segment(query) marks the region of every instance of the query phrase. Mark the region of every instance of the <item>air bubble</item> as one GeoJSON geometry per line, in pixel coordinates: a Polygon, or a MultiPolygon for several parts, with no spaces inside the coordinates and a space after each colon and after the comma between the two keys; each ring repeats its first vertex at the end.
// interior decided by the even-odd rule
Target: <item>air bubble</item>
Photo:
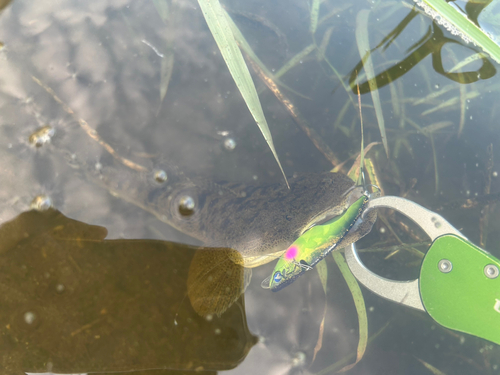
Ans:
{"type": "Polygon", "coordinates": [[[236,145],[236,141],[232,138],[226,138],[224,141],[224,146],[226,150],[231,151],[235,149],[236,145]]]}
{"type": "Polygon", "coordinates": [[[46,125],[40,128],[39,128],[29,136],[29,143],[34,146],[38,148],[49,142],[54,135],[55,134],[55,130],[52,126],[48,125],[46,125]]]}
{"type": "Polygon", "coordinates": [[[295,367],[302,366],[305,364],[306,360],[306,354],[302,352],[297,352],[292,360],[292,366],[295,367]]]}
{"type": "Polygon", "coordinates": [[[33,199],[30,205],[30,208],[36,210],[41,211],[45,211],[51,208],[53,205],[51,198],[45,195],[39,195],[33,199]]]}
{"type": "Polygon", "coordinates": [[[469,43],[473,41],[469,37],[459,30],[451,23],[445,19],[436,11],[429,6],[421,0],[414,0],[417,5],[424,9],[425,13],[428,15],[438,23],[448,30],[452,35],[456,35],[460,37],[464,42],[469,43]]]}
{"type": "Polygon", "coordinates": [[[36,315],[32,312],[29,311],[24,314],[24,321],[28,324],[30,325],[34,323],[36,319],[36,315]]]}
{"type": "Polygon", "coordinates": [[[159,183],[163,183],[167,181],[167,175],[165,171],[163,170],[157,170],[154,174],[154,179],[159,183]]]}

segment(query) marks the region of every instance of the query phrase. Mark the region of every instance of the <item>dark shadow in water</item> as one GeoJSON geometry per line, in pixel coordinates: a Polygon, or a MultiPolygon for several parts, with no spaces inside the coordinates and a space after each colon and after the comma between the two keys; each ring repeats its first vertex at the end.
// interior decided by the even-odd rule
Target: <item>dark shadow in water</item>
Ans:
{"type": "MultiPolygon", "coordinates": [[[[482,64],[480,68],[476,70],[464,72],[446,72],[443,66],[441,52],[443,47],[448,43],[458,44],[475,52],[477,48],[466,45],[457,40],[445,37],[443,31],[434,21],[424,36],[417,42],[408,48],[406,57],[402,60],[382,72],[375,77],[377,87],[380,88],[401,77],[409,71],[421,61],[429,55],[431,55],[433,69],[438,73],[453,81],[464,84],[472,83],[482,79],[488,79],[492,77],[496,74],[496,69],[488,57],[481,57],[482,64]]],[[[405,18],[379,44],[365,55],[361,61],[352,69],[349,80],[349,84],[353,87],[353,92],[357,94],[356,81],[357,77],[363,69],[364,62],[368,55],[380,48],[384,50],[395,40],[419,12],[415,10],[411,10],[405,18]]],[[[360,93],[364,94],[370,91],[369,82],[366,81],[359,84],[360,93]]]]}
{"type": "MultiPolygon", "coordinates": [[[[67,218],[58,211],[51,209],[43,212],[33,211],[25,212],[0,227],[0,338],[1,368],[7,373],[41,372],[72,373],[167,369],[150,374],[164,374],[173,370],[226,370],[236,367],[246,356],[257,339],[248,331],[242,295],[220,317],[216,315],[201,316],[194,311],[186,295],[190,264],[196,252],[222,252],[233,260],[240,254],[228,249],[205,249],[165,241],[145,240],[105,240],[108,231],[103,227],[90,225],[67,218]]],[[[243,279],[243,272],[236,272],[235,277],[243,279]]]]}

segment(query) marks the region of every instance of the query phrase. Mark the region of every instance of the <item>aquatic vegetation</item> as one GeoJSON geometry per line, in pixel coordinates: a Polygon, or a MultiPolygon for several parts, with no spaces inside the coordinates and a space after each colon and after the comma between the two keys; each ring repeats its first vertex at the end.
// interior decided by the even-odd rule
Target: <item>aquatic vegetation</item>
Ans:
{"type": "MultiPolygon", "coordinates": [[[[384,2],[337,4],[331,0],[288,3],[287,15],[273,13],[272,2],[246,7],[223,1],[223,12],[250,74],[274,138],[273,142],[287,175],[331,169],[346,172],[352,163],[363,166],[372,183],[384,187],[389,194],[407,196],[431,207],[453,210],[457,223],[490,244],[499,242],[494,234],[499,213],[493,208],[498,199],[495,165],[497,121],[500,109],[492,102],[500,90],[496,81],[497,65],[479,46],[466,44],[410,4],[384,2]],[[383,142],[385,147],[366,146],[370,159],[354,161],[365,141],[369,144],[383,142]],[[363,109],[364,131],[360,133],[359,107],[363,109]],[[358,86],[362,104],[356,105],[358,86]]],[[[6,86],[7,103],[27,110],[28,118],[9,120],[8,106],[3,106],[3,131],[18,123],[30,127],[20,137],[26,142],[33,131],[49,123],[56,131],[55,136],[40,148],[28,147],[27,155],[53,160],[46,151],[62,146],[66,136],[79,126],[85,133],[80,137],[92,139],[112,155],[81,151],[63,156],[72,168],[83,162],[95,176],[81,179],[103,185],[118,181],[118,188],[110,189],[116,198],[132,201],[138,206],[147,201],[131,196],[133,185],[119,184],[129,175],[144,176],[143,192],[175,185],[180,173],[161,164],[164,153],[191,176],[204,175],[208,191],[229,195],[252,190],[235,188],[235,183],[221,184],[213,182],[225,179],[262,187],[279,178],[270,151],[254,124],[229,73],[199,9],[183,7],[185,3],[153,0],[154,6],[143,5],[151,27],[137,24],[133,11],[120,8],[122,18],[129,20],[130,32],[120,41],[106,24],[97,27],[98,42],[89,37],[92,53],[79,51],[82,41],[73,36],[70,43],[60,42],[75,55],[60,54],[70,66],[52,70],[52,61],[33,64],[22,65],[24,70],[45,82],[45,92],[31,82],[12,99],[6,86]],[[124,71],[106,71],[95,79],[91,61],[75,65],[81,55],[90,56],[97,50],[113,62],[124,62],[124,71]],[[119,165],[117,179],[104,181],[108,167],[119,165]],[[45,99],[47,91],[64,110],[45,99]],[[102,100],[101,92],[106,92],[113,100],[102,100]],[[200,145],[206,145],[204,152],[197,152],[200,145]],[[196,69],[186,69],[191,60],[196,69]],[[189,35],[180,32],[188,25],[189,35]]],[[[449,363],[414,353],[416,347],[440,344],[444,356],[457,350],[478,372],[489,373],[496,351],[463,350],[482,343],[450,335],[438,327],[432,331],[423,317],[412,317],[411,323],[391,308],[390,313],[367,297],[365,306],[360,292],[351,303],[356,281],[339,274],[329,256],[314,271],[279,293],[285,299],[262,297],[273,303],[273,315],[267,314],[258,324],[270,322],[286,308],[287,326],[281,330],[276,322],[261,332],[279,330],[301,350],[298,354],[290,353],[291,366],[303,367],[315,361],[311,372],[329,373],[357,360],[372,339],[381,339],[373,349],[382,354],[399,336],[415,338],[413,348],[398,346],[396,353],[401,362],[423,367],[413,355],[446,372],[449,363]],[[371,316],[374,307],[372,328],[379,333],[390,327],[390,337],[368,331],[367,316],[371,316]],[[323,320],[319,300],[309,300],[311,292],[324,296],[323,320]],[[355,349],[356,334],[360,338],[355,349]]],[[[402,279],[418,269],[426,243],[421,234],[397,216],[382,212],[361,255],[374,258],[377,265],[396,273],[402,279]]],[[[235,287],[240,291],[248,285],[249,276],[239,264],[202,253],[197,258],[186,298],[201,315],[219,314],[238,297],[221,287],[230,273],[244,274],[235,287]],[[206,297],[212,286],[221,295],[219,299],[206,297]]],[[[201,196],[189,189],[176,196],[176,214],[185,219],[197,217],[201,196]]],[[[144,224],[143,233],[163,239],[166,226],[151,217],[147,224],[136,219],[128,228],[144,224]]],[[[259,265],[276,259],[289,244],[303,233],[299,230],[292,240],[271,256],[242,259],[259,265]]],[[[271,343],[261,343],[277,353],[289,352],[288,342],[276,340],[271,343]]],[[[268,227],[281,220],[294,220],[286,209],[282,216],[261,226],[268,227]]],[[[70,29],[56,17],[51,32],[70,29]]],[[[15,47],[11,36],[5,50],[8,61],[15,47]]],[[[142,210],[131,209],[119,219],[125,221],[142,210]]],[[[465,9],[470,16],[479,12],[470,1],[465,9]]],[[[370,365],[379,363],[368,352],[364,360],[370,365]]],[[[162,220],[157,206],[146,209],[162,220]]],[[[341,254],[335,254],[335,262],[340,266],[341,254]]],[[[211,228],[224,228],[222,220],[211,228]]],[[[256,291],[253,284],[249,287],[254,299],[256,291]]],[[[71,190],[65,190],[68,199],[72,199],[71,190]]],[[[232,226],[221,237],[233,233],[232,226]]],[[[99,68],[107,65],[97,58],[99,68]]],[[[110,198],[116,207],[120,200],[110,198]]],[[[283,206],[272,206],[279,213],[283,206]]],[[[229,210],[233,218],[239,211],[229,210]]],[[[360,172],[352,179],[360,181],[360,172]]]]}
{"type": "Polygon", "coordinates": [[[287,179],[282,167],[275,149],[272,137],[257,94],[256,90],[249,71],[237,44],[223,9],[218,0],[197,0],[214,38],[233,78],[251,113],[254,118],[271,150],[288,185],[287,179]]]}
{"type": "Polygon", "coordinates": [[[500,63],[500,46],[495,42],[495,38],[483,31],[470,20],[451,5],[444,1],[434,0],[414,0],[418,5],[424,9],[427,14],[448,30],[454,35],[458,35],[467,43],[471,42],[480,47],[492,57],[498,63],[500,63]]]}

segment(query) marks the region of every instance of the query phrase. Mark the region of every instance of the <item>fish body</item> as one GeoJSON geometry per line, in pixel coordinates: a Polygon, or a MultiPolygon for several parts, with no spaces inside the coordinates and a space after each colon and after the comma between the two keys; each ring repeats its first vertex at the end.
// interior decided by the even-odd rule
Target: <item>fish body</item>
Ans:
{"type": "Polygon", "coordinates": [[[169,225],[203,242],[204,246],[236,249],[242,254],[245,267],[255,267],[274,260],[311,226],[322,220],[341,214],[349,206],[349,196],[345,194],[355,185],[348,177],[339,173],[324,173],[304,175],[289,180],[290,189],[283,183],[279,183],[256,186],[239,183],[222,182],[218,183],[202,178],[190,179],[186,177],[176,168],[166,165],[148,172],[138,172],[126,167],[115,161],[98,167],[73,160],[73,163],[110,191],[114,195],[126,200],[150,212],[169,225]],[[158,179],[159,174],[167,178],[158,179]]]}

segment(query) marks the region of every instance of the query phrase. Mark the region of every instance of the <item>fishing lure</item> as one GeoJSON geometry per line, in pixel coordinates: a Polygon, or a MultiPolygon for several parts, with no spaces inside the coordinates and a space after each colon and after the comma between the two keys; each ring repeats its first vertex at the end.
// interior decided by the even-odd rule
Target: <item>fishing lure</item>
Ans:
{"type": "Polygon", "coordinates": [[[365,194],[357,200],[341,215],[321,225],[317,225],[311,228],[295,241],[284,253],[278,261],[271,276],[262,281],[261,287],[277,291],[292,283],[297,277],[310,270],[340,244],[349,231],[353,228],[360,218],[369,200],[369,196],[365,194]]]}

